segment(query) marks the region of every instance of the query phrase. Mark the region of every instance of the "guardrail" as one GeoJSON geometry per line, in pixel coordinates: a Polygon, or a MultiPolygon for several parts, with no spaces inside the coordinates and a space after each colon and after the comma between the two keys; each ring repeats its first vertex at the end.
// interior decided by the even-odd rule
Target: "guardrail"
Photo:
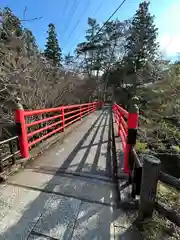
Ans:
{"type": "Polygon", "coordinates": [[[22,158],[30,158],[30,149],[36,144],[58,132],[63,132],[65,128],[69,126],[73,123],[81,119],[85,116],[93,112],[98,108],[102,107],[102,102],[92,102],[90,103],[80,104],[65,106],[54,108],[34,110],[24,110],[22,106],[18,103],[18,108],[16,111],[16,118],[15,116],[18,131],[20,151],[22,158]]]}
{"type": "Polygon", "coordinates": [[[129,112],[124,109],[115,103],[113,106],[113,110],[115,121],[117,125],[118,131],[118,135],[121,139],[124,152],[124,172],[129,174],[129,183],[132,184],[132,192],[131,194],[134,199],[138,195],[140,195],[138,206],[138,217],[137,219],[140,224],[152,218],[154,209],[168,219],[173,222],[180,227],[180,214],[176,211],[163,204],[156,199],[157,191],[158,181],[162,182],[180,191],[180,180],[168,174],[161,171],[161,163],[159,159],[152,155],[143,155],[140,160],[135,150],[135,146],[137,133],[138,121],[139,114],[138,113],[138,108],[136,104],[131,107],[129,112]]]}
{"type": "Polygon", "coordinates": [[[1,141],[0,142],[0,173],[3,173],[4,171],[4,169],[6,169],[15,164],[17,155],[18,155],[20,151],[19,152],[18,145],[18,136],[14,136],[14,137],[1,141]]]}
{"type": "Polygon", "coordinates": [[[124,151],[124,171],[125,173],[129,173],[131,172],[133,168],[133,164],[131,154],[133,148],[136,142],[137,131],[138,123],[138,119],[139,115],[138,113],[138,109],[134,104],[133,107],[132,106],[131,111],[129,112],[117,104],[114,104],[113,107],[113,111],[115,120],[117,124],[118,132],[118,136],[120,136],[122,142],[122,146],[124,151]]]}
{"type": "MultiPolygon", "coordinates": [[[[142,172],[142,164],[137,155],[136,150],[135,152],[135,147],[137,135],[137,131],[139,114],[139,110],[136,104],[132,104],[131,108],[130,108],[129,112],[117,104],[113,104],[113,111],[116,124],[117,128],[118,135],[121,139],[123,149],[124,153],[124,172],[128,174],[129,176],[129,182],[132,186],[131,190],[131,194],[132,198],[134,198],[139,195],[140,195],[141,184],[142,172]]],[[[134,100],[136,99],[131,99],[134,100]]]]}

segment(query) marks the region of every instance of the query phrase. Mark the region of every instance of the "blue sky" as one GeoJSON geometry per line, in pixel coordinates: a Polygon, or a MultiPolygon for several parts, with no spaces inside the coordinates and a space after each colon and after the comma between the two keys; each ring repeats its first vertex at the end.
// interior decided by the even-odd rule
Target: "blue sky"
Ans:
{"type": "MultiPolygon", "coordinates": [[[[0,7],[9,6],[20,19],[23,19],[23,13],[26,6],[25,19],[30,19],[36,17],[43,17],[41,19],[33,21],[24,22],[24,27],[30,28],[35,36],[38,44],[42,50],[46,41],[48,24],[51,22],[55,24],[60,45],[64,53],[72,52],[78,43],[84,40],[85,31],[87,28],[87,17],[95,17],[100,22],[105,21],[121,2],[120,0],[44,0],[0,0],[0,7]],[[72,6],[76,6],[74,12],[72,6]]],[[[176,55],[176,52],[180,52],[180,29],[178,32],[180,21],[180,0],[151,0],[151,5],[150,10],[156,17],[155,22],[159,30],[159,36],[158,40],[160,41],[161,48],[164,54],[168,56],[172,56],[176,55]]],[[[121,20],[130,18],[135,12],[141,0],[127,0],[123,6],[116,14],[113,18],[118,18],[121,20]]]]}

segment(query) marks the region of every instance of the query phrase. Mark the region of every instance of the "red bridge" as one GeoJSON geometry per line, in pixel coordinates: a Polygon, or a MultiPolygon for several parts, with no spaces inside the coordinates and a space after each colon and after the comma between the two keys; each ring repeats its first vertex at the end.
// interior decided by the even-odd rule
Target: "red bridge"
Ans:
{"type": "Polygon", "coordinates": [[[136,140],[138,121],[138,108],[134,103],[129,112],[116,104],[112,106],[101,102],[94,102],[90,103],[55,108],[35,110],[25,110],[18,103],[15,116],[17,135],[9,139],[0,142],[0,146],[8,145],[10,154],[0,158],[0,176],[7,179],[0,186],[0,239],[98,239],[141,239],[140,233],[130,229],[137,213],[133,209],[137,207],[137,202],[133,200],[140,194],[140,188],[142,173],[142,167],[134,148],[136,140]],[[17,140],[19,149],[15,149],[17,140]],[[18,167],[19,171],[15,172],[18,167]]]}
{"type": "MultiPolygon", "coordinates": [[[[21,105],[17,105],[19,109],[16,110],[16,122],[18,129],[21,134],[19,134],[19,144],[21,157],[26,159],[30,159],[30,154],[31,148],[35,145],[51,136],[56,133],[60,132],[64,132],[66,128],[86,116],[94,112],[98,109],[103,109],[103,102],[91,102],[93,103],[82,104],[69,106],[65,106],[57,108],[34,110],[27,111],[23,109],[21,105]],[[36,116],[40,116],[37,120],[33,120],[36,116]],[[38,130],[35,130],[34,126],[37,126],[38,130]],[[45,126],[41,127],[43,123],[45,126]],[[40,132],[42,136],[39,136],[40,132]]],[[[131,149],[131,143],[127,139],[133,136],[133,140],[135,145],[135,136],[137,128],[138,122],[138,111],[136,108],[134,112],[130,113],[115,103],[112,108],[114,115],[115,121],[117,125],[118,136],[120,136],[124,153],[124,172],[129,174],[128,164],[129,160],[129,153],[131,149]]]]}

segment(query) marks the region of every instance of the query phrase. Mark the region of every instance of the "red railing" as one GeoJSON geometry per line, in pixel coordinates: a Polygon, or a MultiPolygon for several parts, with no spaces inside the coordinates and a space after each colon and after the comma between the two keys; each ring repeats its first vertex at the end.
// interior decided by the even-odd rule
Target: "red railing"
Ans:
{"type": "Polygon", "coordinates": [[[136,136],[138,124],[138,115],[140,115],[136,112],[129,112],[124,109],[118,105],[116,104],[113,105],[113,110],[115,121],[117,125],[118,131],[118,136],[120,136],[124,153],[124,171],[125,173],[129,173],[129,160],[130,152],[132,148],[133,145],[135,145],[136,136]]]}
{"type": "Polygon", "coordinates": [[[95,111],[97,108],[102,107],[102,102],[91,102],[93,103],[80,104],[68,106],[63,106],[55,108],[46,109],[32,110],[24,110],[21,108],[16,110],[16,114],[15,118],[19,131],[18,136],[19,134],[19,144],[21,156],[24,158],[30,158],[30,149],[36,144],[45,139],[58,132],[63,132],[66,127],[77,121],[82,119],[85,116],[95,111]]]}

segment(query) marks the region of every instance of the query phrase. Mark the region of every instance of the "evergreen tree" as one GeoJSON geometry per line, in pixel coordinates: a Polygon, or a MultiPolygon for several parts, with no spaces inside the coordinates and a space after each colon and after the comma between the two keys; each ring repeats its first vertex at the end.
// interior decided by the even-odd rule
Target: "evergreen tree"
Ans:
{"type": "Polygon", "coordinates": [[[157,52],[158,47],[158,43],[156,42],[157,34],[158,29],[155,27],[154,20],[154,16],[151,15],[149,11],[149,6],[150,2],[148,1],[142,1],[144,2],[140,3],[139,8],[133,18],[132,23],[130,29],[130,33],[128,37],[127,38],[127,42],[126,49],[127,53],[126,60],[128,64],[128,69],[130,69],[130,71],[135,72],[144,68],[149,60],[151,61],[154,60],[157,52]]]}
{"type": "Polygon", "coordinates": [[[88,73],[89,77],[92,77],[94,71],[98,72],[100,63],[100,54],[97,53],[99,53],[100,39],[98,34],[94,40],[94,38],[96,34],[100,28],[99,24],[97,23],[96,19],[90,18],[88,18],[88,28],[86,32],[85,39],[86,37],[86,42],[81,42],[83,43],[78,44],[77,49],[78,54],[80,55],[84,55],[84,61],[86,70],[88,73]]]}
{"type": "Polygon", "coordinates": [[[47,42],[46,44],[44,53],[46,58],[49,60],[51,60],[55,66],[59,66],[61,65],[62,55],[61,50],[59,46],[57,37],[54,24],[50,23],[48,27],[49,27],[48,32],[47,42]]]}
{"type": "Polygon", "coordinates": [[[86,70],[90,77],[96,73],[97,79],[98,80],[98,76],[99,72],[104,72],[108,73],[115,63],[121,59],[124,52],[124,42],[125,42],[129,26],[129,21],[120,22],[119,20],[114,20],[107,22],[103,28],[97,23],[96,19],[88,18],[88,28],[86,32],[86,41],[78,44],[76,51],[80,56],[84,56],[83,62],[86,70]]]}

